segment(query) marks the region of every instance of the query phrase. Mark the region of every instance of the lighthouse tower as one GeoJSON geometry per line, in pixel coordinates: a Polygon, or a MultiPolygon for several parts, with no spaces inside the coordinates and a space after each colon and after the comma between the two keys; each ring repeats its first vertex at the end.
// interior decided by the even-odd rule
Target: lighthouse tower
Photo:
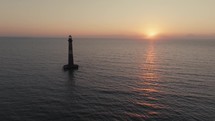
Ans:
{"type": "Polygon", "coordinates": [[[68,44],[69,44],[68,49],[68,64],[63,66],[64,70],[73,70],[78,69],[78,65],[74,64],[73,55],[73,47],[72,40],[73,42],[72,37],[73,36],[69,35],[68,44]]]}

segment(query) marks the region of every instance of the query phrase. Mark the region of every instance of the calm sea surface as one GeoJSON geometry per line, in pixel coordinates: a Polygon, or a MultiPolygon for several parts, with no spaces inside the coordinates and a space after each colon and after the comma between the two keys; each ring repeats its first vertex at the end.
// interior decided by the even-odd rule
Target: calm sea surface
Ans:
{"type": "Polygon", "coordinates": [[[174,40],[147,42],[149,41],[106,39],[73,39],[74,53],[74,57],[75,63],[79,65],[79,70],[71,72],[61,70],[63,65],[67,63],[67,52],[68,43],[67,38],[61,39],[20,38],[0,38],[0,120],[3,121],[215,121],[215,40],[174,40]]]}

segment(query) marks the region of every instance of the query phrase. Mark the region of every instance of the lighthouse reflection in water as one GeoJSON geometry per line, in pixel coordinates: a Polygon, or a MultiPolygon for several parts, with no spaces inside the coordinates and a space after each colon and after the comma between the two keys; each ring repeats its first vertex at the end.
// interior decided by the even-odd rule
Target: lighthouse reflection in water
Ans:
{"type": "Polygon", "coordinates": [[[154,120],[158,121],[193,120],[214,120],[215,108],[215,90],[214,86],[215,70],[215,59],[214,55],[215,49],[215,41],[211,40],[195,40],[183,41],[185,40],[157,41],[152,42],[132,39],[85,39],[73,38],[73,50],[74,62],[79,65],[79,69],[74,71],[63,71],[61,66],[68,63],[68,38],[49,39],[35,38],[0,38],[0,93],[1,97],[0,104],[0,120],[4,121],[15,120],[23,120],[38,121],[42,120],[59,121],[68,121],[73,120],[79,121],[92,120],[101,121],[105,120],[128,121],[149,121],[154,120]]]}

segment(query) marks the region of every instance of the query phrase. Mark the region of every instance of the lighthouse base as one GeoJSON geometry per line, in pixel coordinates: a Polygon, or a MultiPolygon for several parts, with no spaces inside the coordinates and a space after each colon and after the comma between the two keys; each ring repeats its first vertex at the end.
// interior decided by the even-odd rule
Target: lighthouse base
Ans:
{"type": "Polygon", "coordinates": [[[73,65],[64,65],[63,68],[65,70],[77,70],[79,66],[75,64],[73,65]]]}

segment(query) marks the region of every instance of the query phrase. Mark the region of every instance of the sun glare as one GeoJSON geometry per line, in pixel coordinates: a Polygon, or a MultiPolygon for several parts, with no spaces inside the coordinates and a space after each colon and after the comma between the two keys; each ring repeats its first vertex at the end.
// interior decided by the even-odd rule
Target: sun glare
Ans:
{"type": "Polygon", "coordinates": [[[153,40],[158,38],[160,35],[160,29],[157,28],[159,27],[145,27],[145,30],[142,30],[142,34],[145,39],[153,40]]]}
{"type": "Polygon", "coordinates": [[[157,37],[158,36],[158,32],[154,30],[153,31],[149,31],[146,33],[146,37],[149,39],[153,39],[157,37]]]}
{"type": "Polygon", "coordinates": [[[153,32],[155,31],[151,32],[148,33],[148,37],[150,37],[151,38],[156,36],[157,34],[157,32],[153,32]]]}

